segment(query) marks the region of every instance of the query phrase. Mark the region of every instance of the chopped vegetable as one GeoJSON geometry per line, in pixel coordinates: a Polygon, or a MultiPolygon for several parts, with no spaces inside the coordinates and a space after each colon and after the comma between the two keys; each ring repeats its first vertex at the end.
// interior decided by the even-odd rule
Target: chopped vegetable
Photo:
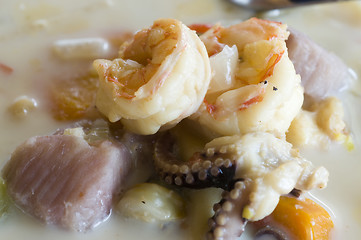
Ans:
{"type": "Polygon", "coordinates": [[[185,204],[183,200],[180,195],[173,191],[154,183],[142,183],[144,184],[139,184],[127,191],[123,197],[119,202],[117,207],[121,214],[125,216],[134,218],[148,222],[161,222],[174,220],[183,218],[185,215],[185,204]]]}
{"type": "Polygon", "coordinates": [[[334,225],[330,215],[324,208],[312,200],[310,199],[299,199],[292,197],[288,197],[282,196],[277,207],[271,215],[260,221],[256,222],[256,226],[265,227],[269,229],[279,229],[276,231],[281,231],[291,239],[297,239],[310,240],[315,239],[319,240],[324,239],[329,239],[331,230],[332,230],[334,225]]]}
{"type": "Polygon", "coordinates": [[[98,87],[98,81],[96,77],[90,75],[66,81],[60,81],[56,82],[52,90],[51,100],[52,104],[52,114],[55,119],[60,120],[75,120],[83,118],[91,111],[93,106],[95,110],[95,101],[96,91],[98,87]]]}
{"type": "Polygon", "coordinates": [[[1,177],[0,180],[0,220],[7,212],[9,205],[9,200],[7,194],[6,185],[3,179],[1,177]]]}

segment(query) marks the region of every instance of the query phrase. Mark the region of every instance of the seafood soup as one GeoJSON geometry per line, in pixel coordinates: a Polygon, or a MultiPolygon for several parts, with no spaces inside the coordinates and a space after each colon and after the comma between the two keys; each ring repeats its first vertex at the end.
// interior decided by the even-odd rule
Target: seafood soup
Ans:
{"type": "Polygon", "coordinates": [[[326,4],[256,13],[219,0],[132,1],[100,0],[78,1],[14,0],[2,2],[0,10],[0,170],[0,239],[165,239],[241,239],[254,239],[255,234],[264,235],[264,224],[278,222],[270,231],[274,234],[280,229],[291,237],[307,238],[302,228],[319,233],[325,228],[328,239],[354,239],[361,234],[361,182],[359,178],[361,142],[361,60],[361,1],[326,4]],[[291,206],[304,206],[303,218],[291,217],[287,220],[274,220],[291,206]],[[293,231],[286,221],[295,222],[297,226],[293,231]]]}

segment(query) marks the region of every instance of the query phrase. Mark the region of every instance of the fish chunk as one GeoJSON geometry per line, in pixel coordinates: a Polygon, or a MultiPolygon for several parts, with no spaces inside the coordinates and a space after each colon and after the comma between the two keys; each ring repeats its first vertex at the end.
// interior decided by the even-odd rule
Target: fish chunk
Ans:
{"type": "Polygon", "coordinates": [[[10,159],[3,169],[3,177],[7,184],[9,194],[21,209],[49,224],[53,224],[81,232],[89,230],[102,222],[110,215],[113,199],[120,191],[125,177],[130,167],[130,161],[129,152],[123,144],[104,140],[94,145],[90,145],[81,137],[71,135],[33,136],[15,150],[10,159]]]}
{"type": "Polygon", "coordinates": [[[290,29],[291,34],[286,42],[289,52],[289,56],[295,67],[297,73],[301,75],[302,83],[306,94],[310,96],[315,100],[319,100],[329,96],[333,96],[346,89],[349,88],[353,81],[353,78],[348,67],[339,57],[323,48],[310,39],[307,35],[296,30],[290,29]]]}

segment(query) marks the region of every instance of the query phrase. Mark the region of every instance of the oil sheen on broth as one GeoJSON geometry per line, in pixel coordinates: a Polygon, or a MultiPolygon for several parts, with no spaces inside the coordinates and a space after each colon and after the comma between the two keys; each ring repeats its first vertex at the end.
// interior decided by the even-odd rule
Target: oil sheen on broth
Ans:
{"type": "MultiPolygon", "coordinates": [[[[109,38],[127,30],[135,30],[149,26],[156,19],[162,17],[176,18],[186,23],[211,23],[220,22],[228,24],[249,18],[253,14],[245,10],[238,9],[221,1],[211,0],[182,1],[178,0],[171,3],[159,0],[154,2],[97,0],[87,1],[16,1],[5,1],[0,10],[0,62],[12,68],[11,75],[0,70],[0,109],[2,117],[0,121],[1,142],[0,147],[0,162],[1,166],[7,161],[15,147],[31,136],[50,134],[67,123],[54,121],[46,109],[46,93],[50,81],[69,78],[89,71],[91,60],[64,60],[57,58],[51,50],[52,45],[56,40],[85,37],[102,37],[109,38]],[[25,96],[36,101],[37,106],[22,119],[14,119],[8,112],[8,108],[18,96],[25,96]]],[[[361,210],[359,206],[361,195],[356,189],[360,189],[361,184],[358,180],[357,169],[361,168],[361,164],[358,160],[360,154],[361,126],[358,121],[361,117],[361,110],[357,107],[361,102],[360,91],[360,79],[351,92],[342,96],[346,110],[347,120],[354,139],[355,149],[350,153],[342,146],[336,145],[327,150],[315,149],[301,149],[302,153],[316,165],[324,165],[330,172],[330,179],[327,189],[315,192],[315,197],[329,207],[334,217],[336,228],[334,235],[335,239],[351,239],[361,234],[359,227],[361,223],[361,210]]],[[[361,63],[359,59],[361,52],[360,44],[361,34],[361,2],[315,6],[292,10],[273,11],[265,14],[265,18],[281,21],[308,34],[322,46],[338,55],[354,70],[356,75],[361,75],[361,63]],[[327,28],[323,25],[327,23],[327,28]]],[[[177,224],[162,226],[123,219],[115,213],[103,224],[90,233],[82,234],[67,232],[49,226],[45,227],[31,217],[13,209],[9,217],[0,223],[0,238],[9,239],[103,239],[188,239],[200,235],[204,226],[200,226],[187,232],[181,229],[177,224]]],[[[197,198],[207,199],[211,194],[202,191],[197,198]]],[[[241,239],[248,239],[247,235],[243,235],[241,239]]],[[[194,217],[193,221],[203,221],[194,217]]],[[[215,194],[220,194],[215,190],[215,194]]]]}

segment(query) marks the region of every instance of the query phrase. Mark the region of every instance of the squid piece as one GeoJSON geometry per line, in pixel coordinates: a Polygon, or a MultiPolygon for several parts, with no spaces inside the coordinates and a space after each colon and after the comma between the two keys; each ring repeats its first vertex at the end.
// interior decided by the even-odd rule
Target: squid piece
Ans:
{"type": "Polygon", "coordinates": [[[296,74],[293,64],[288,57],[287,48],[285,42],[289,34],[285,24],[253,18],[244,22],[226,28],[216,25],[200,36],[206,47],[210,56],[211,66],[214,74],[204,101],[198,112],[192,117],[219,135],[226,135],[243,134],[258,131],[270,132],[278,136],[284,136],[291,122],[301,108],[303,101],[303,90],[301,83],[300,76],[296,74]]]}
{"type": "Polygon", "coordinates": [[[195,112],[201,104],[207,91],[211,75],[210,65],[206,48],[195,32],[191,30],[180,22],[172,19],[161,19],[154,22],[153,26],[136,33],[133,40],[122,45],[120,50],[119,57],[113,61],[101,59],[95,60],[94,65],[101,79],[96,101],[97,108],[112,122],[120,120],[127,129],[139,134],[154,134],[161,128],[169,128],[195,112]]]}

